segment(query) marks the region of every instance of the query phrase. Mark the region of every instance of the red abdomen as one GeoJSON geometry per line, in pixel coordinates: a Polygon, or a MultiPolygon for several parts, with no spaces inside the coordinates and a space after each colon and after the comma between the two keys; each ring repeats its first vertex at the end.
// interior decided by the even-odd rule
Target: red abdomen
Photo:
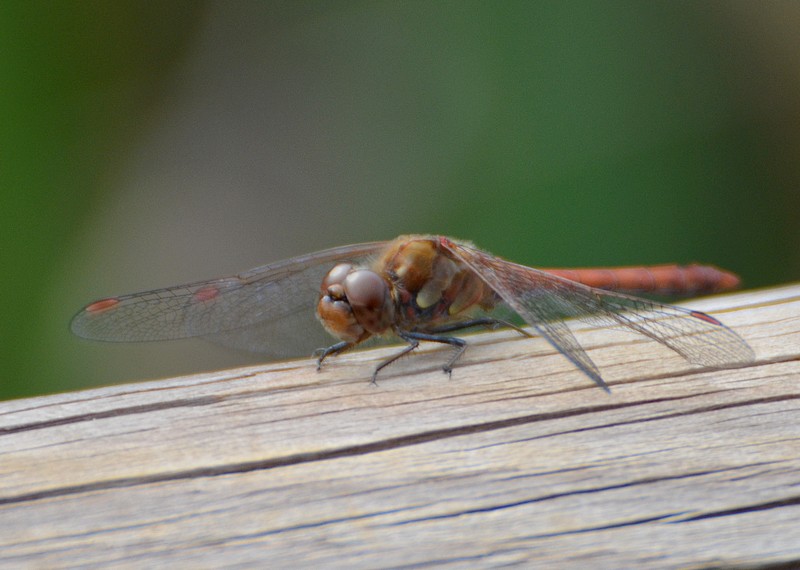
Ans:
{"type": "Polygon", "coordinates": [[[568,269],[543,269],[545,272],[593,287],[613,291],[620,291],[634,293],[648,293],[673,296],[684,296],[717,292],[732,289],[738,286],[739,278],[734,274],[714,267],[695,264],[681,266],[672,264],[659,266],[639,267],[568,269]]]}

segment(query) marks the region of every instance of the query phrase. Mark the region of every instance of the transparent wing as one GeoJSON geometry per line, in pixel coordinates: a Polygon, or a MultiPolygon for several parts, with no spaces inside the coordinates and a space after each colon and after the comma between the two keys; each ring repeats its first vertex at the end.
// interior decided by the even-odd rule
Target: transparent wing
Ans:
{"type": "Polygon", "coordinates": [[[305,355],[333,340],[315,319],[315,308],[320,285],[325,274],[338,262],[347,261],[362,265],[386,246],[384,241],[334,248],[259,267],[235,276],[154,290],[105,299],[89,304],[72,319],[71,328],[76,335],[89,339],[118,342],[165,340],[190,337],[201,337],[226,346],[277,356],[305,355]]]}
{"type": "Polygon", "coordinates": [[[733,331],[714,318],[704,313],[626,295],[593,288],[534,269],[503,260],[464,244],[446,241],[446,247],[480,276],[505,302],[559,351],[601,386],[606,387],[597,368],[563,321],[572,318],[622,326],[649,337],[670,348],[692,363],[715,368],[736,367],[753,361],[754,353],[747,343],[733,331]]]}

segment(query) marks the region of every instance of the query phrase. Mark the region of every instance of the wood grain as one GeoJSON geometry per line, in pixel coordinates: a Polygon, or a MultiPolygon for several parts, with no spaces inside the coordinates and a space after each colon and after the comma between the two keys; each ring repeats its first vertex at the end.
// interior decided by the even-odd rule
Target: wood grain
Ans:
{"type": "Polygon", "coordinates": [[[506,331],[476,335],[450,380],[439,369],[447,354],[435,346],[388,368],[376,387],[368,383],[374,365],[394,349],[390,347],[335,357],[320,373],[306,360],[0,403],[0,567],[201,567],[391,567],[436,565],[471,568],[514,564],[543,567],[590,566],[597,568],[757,566],[800,562],[800,285],[694,301],[685,305],[714,313],[748,340],[758,357],[750,367],[709,371],[692,366],[660,345],[620,331],[578,327],[577,334],[613,390],[607,395],[541,340],[506,331]]]}

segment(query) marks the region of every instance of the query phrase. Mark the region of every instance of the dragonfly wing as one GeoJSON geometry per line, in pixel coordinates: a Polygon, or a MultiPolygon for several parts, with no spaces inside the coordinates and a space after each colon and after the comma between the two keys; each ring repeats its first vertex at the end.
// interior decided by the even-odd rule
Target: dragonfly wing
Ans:
{"type": "Polygon", "coordinates": [[[753,350],[738,334],[713,317],[702,312],[656,302],[627,295],[594,291],[603,309],[603,320],[611,320],[666,345],[692,363],[708,367],[721,368],[742,366],[753,361],[755,357],[753,350]]]}
{"type": "Polygon", "coordinates": [[[596,289],[531,268],[503,260],[464,244],[447,242],[448,249],[469,266],[515,311],[529,324],[535,328],[555,347],[589,376],[602,385],[596,367],[571,333],[567,336],[562,332],[569,329],[560,321],[572,318],[615,325],[621,325],[655,340],[673,350],[692,363],[719,368],[740,366],[754,360],[753,351],[741,337],[714,318],[703,313],[635,297],[596,289]]]}
{"type": "Polygon", "coordinates": [[[508,262],[466,245],[448,241],[448,249],[485,281],[503,300],[506,304],[530,325],[557,350],[604,389],[608,389],[599,372],[598,368],[571,332],[565,320],[581,316],[581,310],[565,296],[558,294],[559,280],[539,271],[534,270],[535,274],[529,276],[527,267],[508,262]]]}
{"type": "Polygon", "coordinates": [[[609,391],[608,386],[602,378],[598,369],[587,353],[581,346],[565,322],[559,321],[540,321],[534,324],[529,322],[528,317],[521,315],[530,324],[557,350],[605,390],[609,391]]]}
{"type": "Polygon", "coordinates": [[[276,318],[259,322],[246,326],[211,334],[201,335],[204,339],[222,346],[262,354],[276,358],[285,358],[297,356],[310,356],[314,350],[332,345],[334,340],[316,320],[313,306],[315,299],[311,298],[311,307],[305,306],[293,313],[284,313],[276,318]]]}
{"type": "Polygon", "coordinates": [[[385,241],[335,248],[263,266],[232,277],[206,281],[106,299],[90,304],[72,319],[71,328],[78,336],[97,340],[127,342],[175,339],[199,336],[227,346],[279,356],[300,355],[330,341],[315,318],[315,307],[320,284],[325,275],[336,262],[349,261],[359,264],[365,263],[385,246],[385,241]]]}

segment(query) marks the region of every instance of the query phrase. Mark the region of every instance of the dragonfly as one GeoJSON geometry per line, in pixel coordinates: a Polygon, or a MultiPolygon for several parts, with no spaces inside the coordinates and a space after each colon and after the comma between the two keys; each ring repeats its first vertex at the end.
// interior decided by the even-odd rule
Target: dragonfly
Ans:
{"type": "Polygon", "coordinates": [[[533,336],[512,320],[523,321],[604,390],[610,391],[596,366],[567,324],[573,319],[630,330],[665,345],[691,363],[710,368],[740,367],[754,360],[753,350],[739,335],[709,314],[636,296],[641,294],[686,295],[724,291],[738,286],[738,276],[712,266],[702,265],[575,269],[537,269],[508,261],[482,250],[468,242],[436,235],[405,235],[394,240],[341,246],[258,267],[238,275],[97,300],[84,307],[71,321],[71,330],[82,338],[115,342],[158,341],[198,336],[224,346],[284,358],[315,354],[318,370],[325,359],[376,339],[401,339],[407,345],[378,365],[372,375],[373,384],[381,370],[418,347],[421,341],[452,345],[454,352],[442,369],[448,374],[467,348],[466,341],[452,333],[477,327],[509,326],[528,336],[533,336]]]}

